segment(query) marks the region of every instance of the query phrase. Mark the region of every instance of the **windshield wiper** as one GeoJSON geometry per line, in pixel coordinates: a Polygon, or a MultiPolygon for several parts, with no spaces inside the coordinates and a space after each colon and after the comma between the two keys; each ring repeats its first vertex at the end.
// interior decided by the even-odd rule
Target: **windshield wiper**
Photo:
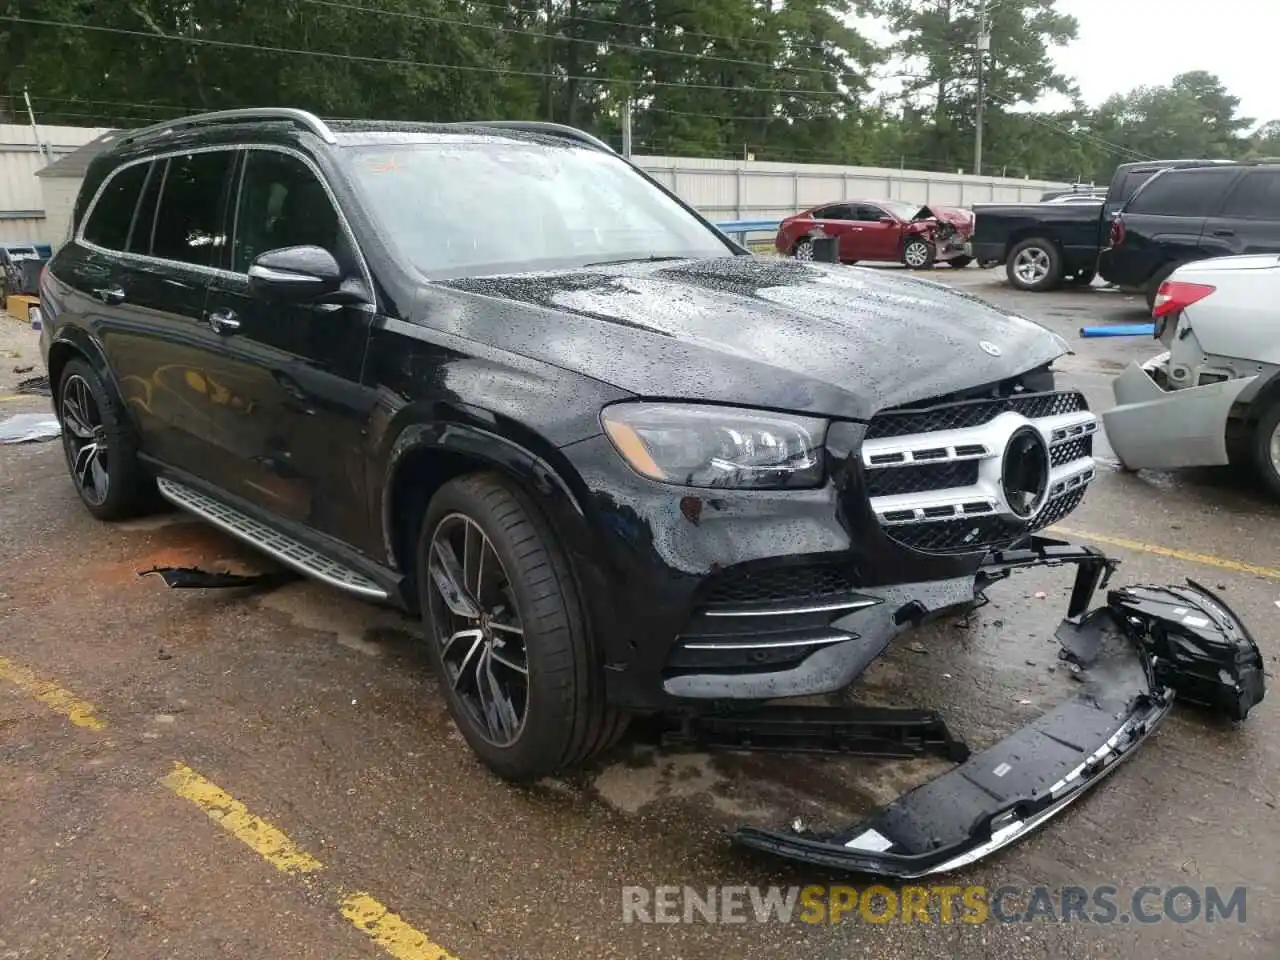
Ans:
{"type": "Polygon", "coordinates": [[[655,255],[649,256],[631,257],[591,262],[584,264],[585,267],[589,267],[644,262],[659,262],[692,259],[688,256],[676,255],[655,255]]]}

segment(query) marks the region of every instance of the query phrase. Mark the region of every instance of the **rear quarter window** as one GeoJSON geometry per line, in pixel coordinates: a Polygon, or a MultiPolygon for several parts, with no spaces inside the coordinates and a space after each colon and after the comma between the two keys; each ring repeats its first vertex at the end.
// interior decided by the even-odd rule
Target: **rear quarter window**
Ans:
{"type": "Polygon", "coordinates": [[[1183,171],[1173,170],[1151,180],[1132,199],[1126,207],[1126,212],[1156,215],[1190,217],[1207,217],[1216,213],[1228,188],[1238,175],[1238,170],[1197,169],[1183,171]]]}
{"type": "Polygon", "coordinates": [[[138,199],[147,177],[149,164],[143,163],[121,169],[109,179],[91,210],[83,232],[84,239],[88,242],[109,250],[118,251],[125,250],[138,199]]]}

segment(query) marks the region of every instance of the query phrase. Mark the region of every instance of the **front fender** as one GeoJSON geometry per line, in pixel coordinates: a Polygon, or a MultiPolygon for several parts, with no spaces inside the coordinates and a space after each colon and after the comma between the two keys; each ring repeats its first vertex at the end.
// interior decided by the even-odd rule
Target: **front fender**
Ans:
{"type": "Polygon", "coordinates": [[[577,479],[560,453],[530,436],[520,436],[520,427],[495,420],[483,423],[468,420],[466,410],[453,410],[451,416],[439,416],[445,411],[435,411],[436,417],[408,423],[393,436],[384,454],[380,481],[377,485],[382,536],[387,555],[394,558],[396,539],[393,492],[399,470],[409,458],[425,452],[437,452],[444,456],[459,457],[506,474],[526,490],[535,494],[544,508],[558,515],[566,513],[582,517],[585,491],[580,480],[573,484],[567,477],[577,479]]]}

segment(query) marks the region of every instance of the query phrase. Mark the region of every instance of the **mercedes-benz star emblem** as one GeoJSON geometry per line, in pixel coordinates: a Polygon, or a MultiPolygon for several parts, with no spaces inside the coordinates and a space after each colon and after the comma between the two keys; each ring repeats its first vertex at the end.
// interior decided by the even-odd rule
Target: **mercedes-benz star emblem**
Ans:
{"type": "Polygon", "coordinates": [[[979,345],[982,350],[991,356],[996,357],[1001,356],[1001,350],[999,346],[989,341],[982,340],[979,345]]]}
{"type": "Polygon", "coordinates": [[[1045,501],[1050,477],[1050,459],[1047,445],[1037,429],[1024,425],[1014,432],[1006,447],[1002,464],[1002,485],[1004,496],[1010,510],[1020,519],[1029,520],[1039,512],[1045,501]]]}

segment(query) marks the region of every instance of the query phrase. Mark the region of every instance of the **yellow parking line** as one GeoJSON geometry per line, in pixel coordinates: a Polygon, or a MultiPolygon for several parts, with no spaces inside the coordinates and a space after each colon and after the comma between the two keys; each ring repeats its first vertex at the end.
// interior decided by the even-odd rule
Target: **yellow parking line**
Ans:
{"type": "Polygon", "coordinates": [[[97,731],[105,729],[106,723],[94,715],[94,705],[77,697],[52,681],[41,679],[29,670],[0,657],[0,679],[10,682],[27,694],[67,719],[76,726],[97,731]]]}
{"type": "Polygon", "coordinates": [[[372,939],[374,943],[398,960],[458,960],[453,955],[434,943],[374,898],[364,893],[354,893],[343,898],[341,912],[346,919],[372,939]]]}
{"type": "MultiPolygon", "coordinates": [[[[191,801],[216,822],[282,872],[293,875],[315,874],[325,869],[324,865],[301,849],[279,829],[249,812],[245,805],[184,764],[175,763],[173,771],[161,780],[162,784],[180,797],[191,801]]],[[[340,896],[339,911],[342,917],[367,936],[380,948],[398,960],[458,960],[368,893],[352,893],[340,896]]]]}
{"type": "Polygon", "coordinates": [[[1130,550],[1196,563],[1230,571],[1266,577],[1280,580],[1280,570],[1201,553],[1193,552],[1087,531],[1055,526],[1049,531],[1059,535],[1108,545],[1130,550]]]}
{"type": "Polygon", "coordinates": [[[323,870],[323,864],[300,849],[282,832],[269,823],[250,813],[242,803],[185,765],[176,762],[174,770],[161,780],[162,784],[177,795],[196,804],[213,820],[279,870],[288,874],[303,874],[323,870]]]}

